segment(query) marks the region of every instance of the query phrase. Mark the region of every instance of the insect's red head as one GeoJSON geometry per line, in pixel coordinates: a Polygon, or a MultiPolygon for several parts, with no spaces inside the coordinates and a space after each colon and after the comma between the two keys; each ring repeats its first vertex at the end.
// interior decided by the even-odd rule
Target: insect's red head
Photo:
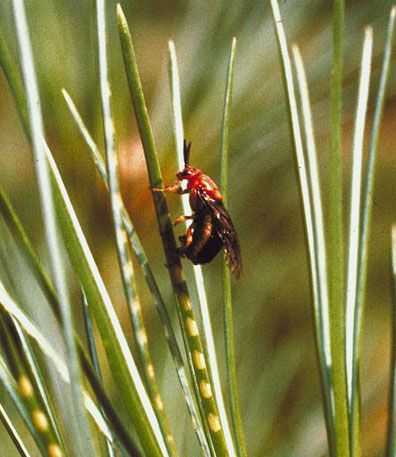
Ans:
{"type": "Polygon", "coordinates": [[[197,168],[194,168],[188,165],[183,169],[181,170],[176,174],[177,179],[180,181],[185,180],[189,180],[193,179],[201,173],[197,168]]]}

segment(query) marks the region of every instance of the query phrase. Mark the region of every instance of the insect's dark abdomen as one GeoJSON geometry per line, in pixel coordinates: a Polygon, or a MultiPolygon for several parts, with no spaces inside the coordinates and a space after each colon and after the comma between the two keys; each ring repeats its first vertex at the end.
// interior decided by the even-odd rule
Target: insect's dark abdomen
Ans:
{"type": "Polygon", "coordinates": [[[205,245],[195,256],[189,257],[191,261],[195,264],[203,264],[212,261],[215,256],[219,253],[223,246],[222,242],[217,234],[213,234],[207,241],[205,245]]]}
{"type": "Polygon", "coordinates": [[[193,235],[191,244],[183,249],[183,254],[195,264],[202,264],[210,262],[220,251],[223,246],[223,242],[215,230],[212,218],[212,214],[204,209],[195,215],[192,225],[193,231],[193,235]]]}

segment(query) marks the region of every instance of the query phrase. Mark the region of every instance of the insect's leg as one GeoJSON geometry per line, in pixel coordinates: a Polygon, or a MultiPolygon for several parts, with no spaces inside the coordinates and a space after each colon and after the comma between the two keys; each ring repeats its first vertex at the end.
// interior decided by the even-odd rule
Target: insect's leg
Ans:
{"type": "Polygon", "coordinates": [[[185,242],[183,248],[186,249],[190,246],[193,240],[194,224],[191,224],[189,228],[187,230],[185,237],[185,242]]]}
{"type": "Polygon", "coordinates": [[[181,246],[178,248],[179,254],[180,256],[184,258],[185,257],[186,241],[186,236],[184,235],[180,236],[179,237],[179,241],[181,242],[181,246]]]}
{"type": "Polygon", "coordinates": [[[193,222],[187,230],[186,235],[183,235],[179,237],[181,244],[179,251],[181,257],[186,257],[186,252],[191,244],[193,240],[194,224],[193,222]]]}
{"type": "Polygon", "coordinates": [[[152,189],[153,191],[162,192],[179,193],[181,189],[180,183],[176,182],[178,183],[176,183],[172,185],[167,185],[163,187],[165,188],[154,188],[152,189]]]}
{"type": "Polygon", "coordinates": [[[180,195],[185,194],[189,192],[188,189],[183,189],[178,181],[176,183],[172,185],[167,185],[163,187],[165,188],[152,188],[150,189],[154,192],[165,192],[176,193],[180,195]]]}
{"type": "Polygon", "coordinates": [[[194,216],[192,215],[190,216],[186,215],[182,215],[178,217],[174,220],[174,221],[173,225],[175,226],[182,222],[184,222],[188,220],[193,220],[194,218],[194,216]]]}
{"type": "Polygon", "coordinates": [[[186,235],[180,236],[179,239],[181,243],[181,246],[177,249],[176,254],[177,252],[178,259],[165,265],[169,268],[176,264],[180,256],[182,258],[186,257],[186,252],[193,240],[194,224],[191,224],[187,231],[186,235]]]}

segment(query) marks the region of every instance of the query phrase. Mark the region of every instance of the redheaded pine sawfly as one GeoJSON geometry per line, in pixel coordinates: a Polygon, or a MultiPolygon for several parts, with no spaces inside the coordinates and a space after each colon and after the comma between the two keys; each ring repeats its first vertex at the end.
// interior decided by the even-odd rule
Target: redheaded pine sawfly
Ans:
{"type": "Polygon", "coordinates": [[[187,220],[193,220],[184,236],[179,237],[181,242],[180,255],[189,259],[195,264],[203,264],[209,262],[223,249],[231,271],[238,279],[242,273],[242,265],[240,243],[229,213],[223,204],[222,195],[214,181],[200,170],[189,165],[189,159],[191,144],[184,141],[184,157],[185,167],[176,174],[178,182],[174,185],[165,187],[163,191],[174,192],[180,194],[188,193],[190,206],[193,212],[192,216],[179,216],[175,221],[174,225],[187,220]],[[179,183],[184,180],[188,182],[185,190],[179,183]]]}

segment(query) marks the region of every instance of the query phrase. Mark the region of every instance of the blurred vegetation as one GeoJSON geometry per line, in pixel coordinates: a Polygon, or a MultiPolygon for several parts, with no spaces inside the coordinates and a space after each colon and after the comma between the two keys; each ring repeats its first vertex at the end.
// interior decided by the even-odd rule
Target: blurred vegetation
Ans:
{"type": "MultiPolygon", "coordinates": [[[[219,181],[221,112],[228,55],[233,35],[238,38],[230,138],[229,208],[241,238],[245,272],[243,278],[233,284],[236,355],[242,413],[250,456],[317,456],[326,454],[326,442],[311,317],[311,303],[303,229],[284,92],[269,2],[253,0],[199,2],[192,0],[131,0],[122,4],[133,33],[138,62],[163,169],[164,179],[171,184],[176,170],[166,63],[168,39],[173,39],[178,53],[186,136],[192,143],[192,163],[219,181]]],[[[48,139],[84,229],[128,336],[132,342],[118,270],[108,197],[61,95],[62,86],[69,91],[97,142],[103,149],[96,53],[95,9],[92,1],[37,0],[26,3],[48,139]]],[[[362,382],[363,396],[363,456],[384,455],[390,361],[391,301],[389,271],[390,226],[396,216],[396,128],[396,72],[392,71],[380,143],[375,192],[365,326],[362,382]]],[[[115,3],[108,1],[111,77],[124,200],[148,255],[169,308],[173,309],[172,296],[167,280],[136,123],[128,93],[115,19],[115,3]]],[[[331,2],[317,0],[279,1],[289,42],[297,42],[303,54],[309,80],[321,170],[326,179],[329,147],[329,80],[331,56],[331,2]]],[[[31,150],[24,136],[4,75],[0,72],[0,156],[1,184],[7,191],[36,246],[42,245],[42,232],[31,150]]],[[[344,148],[345,180],[349,180],[351,142],[363,29],[367,23],[374,27],[373,90],[377,88],[390,0],[354,0],[346,2],[344,101],[344,148]]],[[[198,455],[187,414],[155,309],[144,308],[162,393],[176,437],[185,436],[181,456],[198,455]]],[[[219,348],[223,345],[220,285],[220,261],[216,260],[203,269],[207,279],[213,323],[219,348]]],[[[0,27],[16,57],[16,44],[10,0],[0,1],[0,27]]],[[[40,294],[32,285],[31,304],[37,322],[44,320],[43,329],[53,321],[40,308],[40,294]]],[[[0,428],[0,455],[17,455],[6,433],[0,428]]],[[[143,278],[137,274],[143,303],[151,303],[143,278]]],[[[169,199],[173,217],[181,213],[178,198],[169,199]]],[[[21,278],[27,275],[15,255],[14,270],[21,278]]],[[[220,366],[224,371],[223,352],[219,349],[220,366]]],[[[0,256],[7,255],[0,242],[0,256]]],[[[53,341],[58,328],[53,324],[53,341]]],[[[73,290],[78,303],[79,289],[73,290]]]]}

